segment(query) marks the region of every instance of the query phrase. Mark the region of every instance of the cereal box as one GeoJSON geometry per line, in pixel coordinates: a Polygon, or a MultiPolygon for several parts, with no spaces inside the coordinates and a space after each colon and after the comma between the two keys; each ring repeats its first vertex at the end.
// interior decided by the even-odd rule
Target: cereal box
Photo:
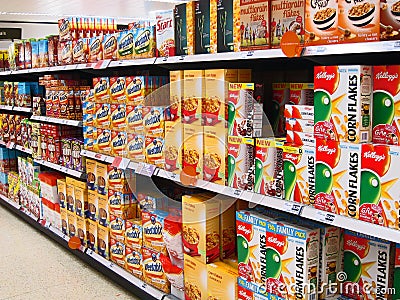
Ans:
{"type": "Polygon", "coordinates": [[[182,196],[182,209],[183,231],[183,238],[184,252],[189,255],[194,257],[204,263],[210,263],[219,259],[220,255],[219,234],[220,230],[219,225],[219,209],[220,205],[219,201],[204,198],[197,196],[188,196],[182,196]]]}
{"type": "Polygon", "coordinates": [[[100,77],[98,78],[93,78],[94,96],[95,101],[101,103],[106,103],[108,102],[110,97],[109,92],[110,83],[108,77],[100,77]]]}
{"type": "Polygon", "coordinates": [[[72,43],[72,51],[73,63],[76,64],[82,63],[86,63],[88,59],[89,51],[88,40],[86,39],[77,39],[79,40],[74,40],[72,43]]]}
{"type": "Polygon", "coordinates": [[[195,2],[195,54],[216,53],[217,47],[216,39],[217,33],[217,19],[216,0],[206,0],[202,1],[195,2]]]}
{"type": "Polygon", "coordinates": [[[225,121],[227,113],[226,110],[226,100],[228,97],[228,82],[237,82],[237,73],[238,73],[236,69],[219,69],[215,70],[211,69],[209,70],[205,70],[205,82],[206,88],[205,99],[203,99],[202,108],[202,125],[213,126],[217,125],[221,126],[226,127],[225,121]]]}
{"type": "Polygon", "coordinates": [[[110,260],[117,264],[119,266],[123,268],[125,267],[125,245],[123,241],[120,241],[113,238],[110,238],[110,260]]]}
{"type": "Polygon", "coordinates": [[[240,23],[240,0],[224,0],[217,2],[217,52],[220,53],[221,52],[240,51],[241,38],[240,23]]]}
{"type": "Polygon", "coordinates": [[[165,121],[165,169],[170,172],[179,173],[182,168],[182,153],[183,141],[182,137],[183,133],[183,125],[179,122],[169,121],[165,121]]]}
{"type": "Polygon", "coordinates": [[[75,212],[75,202],[74,189],[75,179],[74,179],[70,177],[66,177],[66,192],[67,198],[66,206],[69,211],[75,212]]]}
{"type": "Polygon", "coordinates": [[[68,226],[68,232],[69,237],[73,237],[76,236],[77,232],[77,225],[76,221],[77,221],[76,217],[77,217],[75,213],[71,211],[68,210],[67,212],[68,226]]]}
{"type": "Polygon", "coordinates": [[[126,131],[122,131],[112,130],[111,135],[111,154],[115,156],[124,157],[126,156],[127,135],[126,131]]]}
{"type": "Polygon", "coordinates": [[[203,176],[203,127],[195,125],[189,124],[183,124],[183,152],[182,169],[185,170],[193,169],[195,171],[198,178],[202,178],[203,176]]]}
{"type": "Polygon", "coordinates": [[[111,128],[110,116],[111,114],[111,108],[110,104],[106,103],[96,103],[95,121],[98,128],[109,129],[111,128]]]}
{"type": "Polygon", "coordinates": [[[125,245],[125,269],[136,277],[140,279],[142,279],[143,274],[143,270],[141,249],[137,250],[137,249],[130,248],[129,246],[125,245]]]}
{"type": "Polygon", "coordinates": [[[125,221],[122,217],[117,215],[111,214],[110,217],[110,222],[109,226],[110,230],[110,236],[114,239],[120,241],[124,243],[125,239],[124,235],[125,229],[125,221]]]}
{"type": "Polygon", "coordinates": [[[163,254],[144,247],[142,248],[143,268],[143,278],[145,282],[153,286],[166,293],[170,293],[170,284],[166,276],[161,259],[163,254]]]}
{"type": "Polygon", "coordinates": [[[195,299],[204,300],[208,299],[208,280],[207,266],[205,263],[201,262],[194,257],[190,256],[186,254],[184,256],[184,273],[185,295],[185,299],[195,299]]]}
{"type": "Polygon", "coordinates": [[[88,214],[88,218],[94,221],[97,221],[98,219],[98,195],[97,193],[90,190],[88,192],[88,210],[89,210],[88,214]]]}
{"type": "Polygon", "coordinates": [[[286,104],[285,106],[285,110],[284,114],[285,118],[292,118],[308,120],[314,120],[314,106],[306,105],[294,105],[286,104]]]}
{"type": "Polygon", "coordinates": [[[269,26],[270,14],[269,1],[261,0],[252,0],[248,1],[240,1],[240,50],[251,50],[268,49],[270,46],[269,26]]]}
{"type": "Polygon", "coordinates": [[[125,220],[125,230],[124,234],[125,240],[125,245],[136,251],[140,252],[143,244],[143,233],[142,220],[140,219],[132,219],[128,220],[125,220]]]}
{"type": "Polygon", "coordinates": [[[320,1],[318,2],[310,0],[306,0],[305,13],[305,45],[320,45],[335,44],[339,42],[339,38],[340,32],[338,28],[338,17],[339,19],[338,1],[328,0],[330,1],[320,1]]]}
{"type": "Polygon", "coordinates": [[[107,167],[108,171],[107,177],[107,181],[109,189],[116,190],[116,191],[129,192],[129,187],[127,182],[127,178],[125,176],[125,172],[124,170],[119,168],[112,165],[108,165],[107,167]]]}
{"type": "Polygon", "coordinates": [[[246,138],[234,136],[228,136],[228,156],[227,160],[228,170],[228,186],[245,190],[250,191],[254,191],[254,182],[255,170],[254,159],[255,155],[254,148],[254,139],[250,138],[246,138]]]}
{"type": "Polygon", "coordinates": [[[107,259],[111,258],[110,257],[110,249],[109,251],[110,243],[109,228],[105,227],[101,225],[98,225],[97,232],[98,237],[97,241],[98,245],[98,254],[107,259]]]}
{"type": "Polygon", "coordinates": [[[66,208],[66,199],[67,195],[66,186],[66,180],[64,179],[57,179],[57,184],[58,198],[60,205],[60,207],[65,208],[66,208]]]}
{"type": "Polygon", "coordinates": [[[111,153],[111,130],[107,129],[98,128],[97,133],[97,141],[96,143],[98,148],[98,152],[101,153],[107,154],[107,155],[111,153]]]}
{"type": "Polygon", "coordinates": [[[208,295],[208,299],[223,299],[225,296],[229,299],[237,299],[237,283],[238,271],[234,269],[228,265],[222,262],[214,262],[216,263],[207,264],[207,271],[208,275],[207,280],[208,295]]]}
{"type": "Polygon", "coordinates": [[[88,62],[93,63],[94,63],[103,59],[103,50],[102,46],[103,36],[93,36],[95,37],[91,37],[89,41],[89,51],[88,62]]]}
{"type": "Polygon", "coordinates": [[[394,299],[398,299],[400,296],[400,244],[397,243],[396,246],[394,264],[394,268],[395,266],[394,273],[394,277],[393,282],[395,290],[395,293],[393,297],[394,299]]]}
{"type": "Polygon", "coordinates": [[[116,60],[117,58],[117,39],[118,33],[112,33],[104,35],[102,42],[103,54],[103,59],[107,59],[116,60]]]}
{"type": "Polygon", "coordinates": [[[396,0],[387,0],[380,3],[380,24],[381,22],[380,31],[380,40],[396,40],[400,38],[399,33],[400,28],[398,21],[399,9],[398,4],[396,0]]]}
{"type": "Polygon", "coordinates": [[[221,259],[232,259],[237,256],[236,249],[236,228],[235,224],[236,216],[236,201],[223,195],[216,196],[220,201],[220,247],[221,259]]]}
{"type": "Polygon", "coordinates": [[[175,49],[174,30],[175,32],[174,25],[174,10],[167,10],[165,11],[161,11],[157,12],[156,17],[156,32],[157,52],[157,56],[164,57],[175,56],[175,49]]]}
{"type": "Polygon", "coordinates": [[[88,235],[87,240],[88,248],[92,250],[96,253],[97,253],[98,243],[97,244],[98,238],[98,224],[97,222],[90,219],[88,221],[88,235]]]}
{"type": "Polygon", "coordinates": [[[294,105],[310,105],[312,106],[314,102],[314,84],[312,83],[290,83],[289,88],[290,88],[289,95],[289,104],[294,105]]]}
{"type": "MultiPolygon", "coordinates": [[[[73,46],[72,41],[68,41],[64,42],[61,42],[60,45],[61,48],[59,57],[61,60],[61,64],[64,65],[68,65],[73,63],[73,55],[72,48],[73,46]]],[[[48,59],[47,51],[45,51],[46,47],[44,40],[39,40],[39,67],[46,67],[46,58],[48,59]]]]}
{"type": "Polygon", "coordinates": [[[399,189],[399,182],[397,165],[400,160],[400,147],[396,146],[364,144],[362,145],[361,174],[360,211],[359,218],[364,221],[392,228],[399,229],[399,198],[396,196],[399,189]]]}
{"type": "Polygon", "coordinates": [[[156,53],[156,31],[155,26],[147,26],[143,28],[136,28],[134,36],[134,58],[148,58],[155,57],[156,53]]]}
{"type": "Polygon", "coordinates": [[[291,131],[301,132],[305,133],[309,133],[313,134],[314,132],[314,122],[313,120],[309,120],[290,118],[286,118],[285,122],[286,126],[286,130],[291,131]]]}
{"type": "Polygon", "coordinates": [[[164,225],[164,219],[168,216],[168,212],[157,210],[151,213],[149,212],[143,211],[142,214],[143,238],[143,245],[147,248],[149,248],[160,253],[167,254],[166,249],[166,245],[163,237],[164,225]]]}
{"type": "Polygon", "coordinates": [[[165,151],[164,147],[165,145],[164,140],[165,139],[156,137],[146,136],[145,139],[145,155],[146,161],[147,163],[155,165],[161,168],[164,168],[165,164],[165,151]]]}
{"type": "Polygon", "coordinates": [[[126,108],[126,129],[129,133],[144,134],[143,117],[143,106],[141,105],[134,106],[132,105],[127,105],[126,108]]]}
{"type": "MultiPolygon", "coordinates": [[[[262,122],[257,122],[257,120],[262,120],[262,115],[256,113],[256,104],[253,97],[254,85],[253,83],[229,83],[228,110],[228,134],[233,136],[254,137],[259,137],[262,133],[262,122]]],[[[261,109],[260,113],[262,113],[261,109]]]]}
{"type": "Polygon", "coordinates": [[[315,200],[314,207],[323,210],[330,212],[348,216],[354,218],[359,218],[360,193],[362,180],[361,179],[361,145],[346,143],[341,143],[334,141],[316,139],[316,146],[315,183],[315,200]]]}
{"type": "Polygon", "coordinates": [[[237,299],[240,300],[246,300],[250,299],[259,300],[269,300],[271,296],[267,291],[266,293],[265,287],[248,281],[240,277],[237,278],[238,288],[238,292],[237,299]]]}
{"type": "Polygon", "coordinates": [[[223,127],[208,126],[204,126],[203,137],[204,148],[203,163],[203,180],[225,185],[227,173],[226,172],[227,144],[227,129],[223,127]]]}
{"type": "Polygon", "coordinates": [[[87,219],[83,218],[85,217],[77,216],[77,237],[79,237],[82,246],[86,247],[87,245],[87,233],[89,229],[87,223],[87,219]]]}
{"type": "Polygon", "coordinates": [[[353,299],[388,299],[391,297],[386,292],[393,282],[393,267],[394,249],[389,242],[370,236],[345,230],[344,237],[344,272],[346,276],[343,283],[342,294],[353,299]]]}
{"type": "Polygon", "coordinates": [[[120,60],[126,59],[130,59],[134,58],[134,43],[135,45],[134,38],[134,34],[135,34],[134,30],[126,30],[118,33],[117,40],[117,48],[118,50],[117,55],[117,59],[120,60]]]}
{"type": "Polygon", "coordinates": [[[283,142],[271,139],[256,138],[255,157],[255,183],[254,192],[275,197],[282,199],[285,195],[284,191],[283,170],[283,142]]]}
{"type": "Polygon", "coordinates": [[[314,96],[315,113],[314,118],[315,125],[314,130],[314,134],[316,138],[327,139],[356,143],[367,142],[371,140],[371,116],[370,114],[372,102],[372,67],[368,66],[316,66],[314,69],[314,85],[315,89],[314,96]]]}
{"type": "Polygon", "coordinates": [[[306,4],[304,0],[291,0],[283,2],[279,0],[272,0],[270,6],[271,4],[271,46],[274,48],[279,48],[280,46],[281,39],[286,32],[289,31],[295,32],[299,39],[299,41],[302,45],[304,42],[304,25],[305,4],[306,4]]]}
{"type": "Polygon", "coordinates": [[[170,114],[170,120],[173,121],[177,120],[181,115],[181,103],[183,99],[184,85],[184,71],[182,70],[172,70],[171,72],[170,70],[170,75],[169,79],[170,81],[169,85],[170,95],[170,108],[169,106],[170,114]]]}
{"type": "Polygon", "coordinates": [[[346,43],[379,41],[380,35],[380,1],[374,0],[369,0],[354,2],[347,0],[339,1],[339,15],[338,28],[340,32],[339,35],[339,42],[346,43]]]}
{"type": "Polygon", "coordinates": [[[98,195],[97,201],[98,213],[98,220],[99,224],[105,227],[108,227],[110,222],[110,218],[108,204],[108,196],[106,195],[98,195]]]}
{"type": "Polygon", "coordinates": [[[165,107],[161,106],[143,106],[142,111],[144,131],[147,136],[162,137],[164,137],[165,131],[164,124],[165,126],[164,113],[165,107]]]}
{"type": "Polygon", "coordinates": [[[97,164],[95,160],[89,159],[87,159],[86,162],[87,181],[87,186],[89,190],[93,190],[94,191],[97,189],[96,184],[97,184],[96,175],[97,174],[96,169],[97,164]]]}
{"type": "Polygon", "coordinates": [[[125,76],[126,84],[126,98],[127,104],[136,106],[144,104],[144,99],[146,95],[145,84],[145,77],[143,76],[127,76],[126,78],[125,76]]]}
{"type": "Polygon", "coordinates": [[[111,77],[109,78],[110,84],[110,96],[112,103],[125,103],[126,101],[126,86],[125,77],[111,77]]]}
{"type": "Polygon", "coordinates": [[[182,123],[200,125],[201,123],[202,102],[205,97],[205,87],[204,70],[184,70],[184,92],[182,104],[182,123]]]}
{"type": "Polygon", "coordinates": [[[61,226],[61,232],[66,235],[68,235],[68,220],[67,211],[66,207],[60,207],[61,226]]]}
{"type": "Polygon", "coordinates": [[[139,135],[131,133],[129,133],[127,137],[128,138],[126,152],[127,150],[127,158],[128,158],[136,162],[145,162],[145,136],[143,135],[139,135]]]}
{"type": "Polygon", "coordinates": [[[99,162],[97,162],[96,165],[96,171],[97,189],[97,193],[101,195],[107,195],[108,186],[107,183],[107,178],[108,168],[107,164],[99,162]]]}
{"type": "Polygon", "coordinates": [[[290,87],[289,83],[272,83],[272,94],[271,103],[269,103],[269,108],[270,108],[267,112],[267,116],[271,126],[275,134],[279,136],[285,134],[285,127],[284,110],[285,104],[289,103],[290,87]]]}
{"type": "Polygon", "coordinates": [[[382,66],[373,66],[373,82],[374,90],[373,95],[372,118],[372,141],[375,143],[399,145],[400,135],[400,119],[397,111],[396,110],[400,102],[399,83],[398,79],[400,71],[400,65],[387,65],[389,66],[382,65],[382,66]]]}
{"type": "Polygon", "coordinates": [[[195,35],[195,2],[189,2],[177,5],[176,5],[174,9],[175,41],[175,45],[176,55],[194,55],[195,35]]]}
{"type": "Polygon", "coordinates": [[[75,182],[74,190],[75,204],[75,211],[77,215],[85,218],[88,212],[88,192],[86,184],[84,182],[76,181],[75,182]]]}
{"type": "Polygon", "coordinates": [[[286,140],[288,144],[293,144],[299,146],[306,146],[315,147],[315,141],[314,134],[312,133],[307,133],[291,131],[287,131],[286,134],[286,140]]]}
{"type": "Polygon", "coordinates": [[[132,193],[124,193],[117,191],[109,190],[108,192],[109,210],[110,213],[123,219],[131,219],[135,217],[136,215],[136,206],[134,202],[133,204],[132,193]]]}

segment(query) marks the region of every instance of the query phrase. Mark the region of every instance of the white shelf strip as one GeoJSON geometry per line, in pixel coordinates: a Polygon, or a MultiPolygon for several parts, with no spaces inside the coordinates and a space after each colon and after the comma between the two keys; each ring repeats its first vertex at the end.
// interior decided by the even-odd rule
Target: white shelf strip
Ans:
{"type": "Polygon", "coordinates": [[[27,112],[31,113],[32,112],[32,108],[30,107],[22,107],[14,106],[12,110],[15,111],[27,112]]]}
{"type": "Polygon", "coordinates": [[[72,176],[79,178],[84,178],[85,174],[86,173],[74,170],[69,169],[63,166],[46,161],[38,159],[34,159],[34,163],[35,162],[44,166],[46,166],[55,170],[66,174],[72,176]]]}
{"type": "Polygon", "coordinates": [[[5,105],[0,105],[0,109],[5,110],[13,111],[11,110],[13,110],[13,106],[5,105]]]}
{"type": "Polygon", "coordinates": [[[86,150],[82,150],[81,153],[81,155],[86,157],[94,159],[107,163],[111,163],[114,161],[114,157],[112,156],[107,155],[98,153],[92,151],[86,150]]]}
{"type": "Polygon", "coordinates": [[[82,121],[73,120],[56,118],[47,116],[40,116],[33,115],[30,119],[32,120],[48,122],[57,124],[73,126],[78,127],[82,127],[82,121]]]}
{"type": "Polygon", "coordinates": [[[32,154],[32,150],[30,149],[28,149],[19,145],[15,145],[15,149],[19,150],[20,151],[24,152],[31,155],[32,154]]]}
{"type": "Polygon", "coordinates": [[[21,205],[18,204],[13,201],[12,201],[7,197],[1,194],[0,195],[0,199],[1,199],[9,204],[18,210],[21,208],[21,205]]]}

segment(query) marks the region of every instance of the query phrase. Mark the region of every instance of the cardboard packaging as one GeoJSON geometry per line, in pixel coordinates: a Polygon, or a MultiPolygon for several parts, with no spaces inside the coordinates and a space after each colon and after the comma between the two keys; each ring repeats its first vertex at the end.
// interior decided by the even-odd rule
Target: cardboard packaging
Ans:
{"type": "Polygon", "coordinates": [[[314,107],[309,105],[294,105],[286,104],[285,106],[285,110],[284,114],[285,118],[291,118],[309,120],[314,120],[314,107]]]}
{"type": "Polygon", "coordinates": [[[220,298],[228,297],[228,299],[237,299],[237,282],[238,272],[234,269],[228,265],[222,262],[215,262],[217,263],[207,264],[207,272],[208,276],[207,279],[208,297],[220,298]]]}
{"type": "Polygon", "coordinates": [[[127,76],[126,78],[125,76],[126,84],[126,100],[128,105],[134,105],[132,106],[143,105],[144,103],[144,99],[146,95],[145,76],[127,76]]]}
{"type": "Polygon", "coordinates": [[[109,94],[109,90],[110,86],[109,79],[108,77],[95,77],[97,78],[93,78],[94,100],[99,103],[108,103],[110,98],[109,94]]]}
{"type": "Polygon", "coordinates": [[[67,211],[68,227],[68,235],[69,237],[73,237],[77,235],[77,217],[75,213],[70,211],[67,211]]]}
{"type": "Polygon", "coordinates": [[[127,158],[128,158],[136,162],[145,162],[145,137],[146,136],[137,134],[129,133],[128,136],[128,141],[126,149],[127,153],[127,158]]]}
{"type": "Polygon", "coordinates": [[[104,35],[102,42],[103,54],[103,59],[107,59],[116,60],[117,58],[117,47],[118,49],[117,40],[118,33],[112,33],[104,35]]]}
{"type": "Polygon", "coordinates": [[[125,77],[110,77],[109,80],[110,89],[109,87],[110,95],[110,101],[115,104],[117,103],[121,104],[125,104],[126,102],[126,84],[125,77]]]}
{"type": "Polygon", "coordinates": [[[113,130],[124,131],[126,127],[127,124],[126,119],[126,105],[124,104],[111,104],[110,107],[110,125],[113,130]]]}
{"type": "Polygon", "coordinates": [[[290,91],[290,83],[272,83],[272,95],[271,102],[267,104],[270,108],[267,112],[267,116],[271,126],[276,136],[281,136],[286,133],[285,127],[284,110],[284,106],[289,103],[290,91]]]}
{"type": "Polygon", "coordinates": [[[144,134],[143,111],[143,106],[141,105],[134,106],[132,105],[127,105],[126,108],[126,129],[128,133],[144,134]]]}
{"type": "Polygon", "coordinates": [[[134,48],[135,42],[134,38],[135,32],[131,29],[132,30],[127,30],[119,32],[117,38],[117,59],[119,60],[132,59],[134,58],[134,48]]]}
{"type": "Polygon", "coordinates": [[[100,195],[107,195],[108,187],[107,182],[108,182],[107,178],[108,170],[108,165],[104,163],[98,162],[96,162],[96,171],[97,189],[97,193],[100,195]]]}
{"type": "Polygon", "coordinates": [[[163,237],[164,225],[164,221],[168,214],[167,212],[158,210],[151,212],[143,211],[142,214],[143,238],[143,243],[144,247],[151,249],[157,252],[166,254],[166,245],[163,237]]]}
{"type": "Polygon", "coordinates": [[[182,104],[182,123],[188,124],[201,125],[202,103],[205,97],[205,87],[204,70],[184,70],[184,92],[182,104]]]}
{"type": "Polygon", "coordinates": [[[97,164],[95,160],[90,159],[86,159],[86,163],[87,181],[87,186],[89,190],[96,191],[97,189],[97,182],[96,178],[97,172],[96,168],[97,164]]]}
{"type": "Polygon", "coordinates": [[[171,70],[170,72],[169,81],[170,105],[169,109],[170,113],[170,121],[177,121],[181,115],[181,110],[184,92],[184,70],[171,70]]]}
{"type": "Polygon", "coordinates": [[[125,230],[124,234],[125,238],[125,245],[136,251],[140,252],[143,244],[143,233],[142,220],[140,219],[132,219],[128,220],[125,220],[125,230]]]}
{"type": "Polygon", "coordinates": [[[290,90],[289,95],[289,103],[293,105],[308,105],[312,106],[314,102],[314,84],[312,83],[290,83],[289,86],[290,90]]]}
{"type": "Polygon", "coordinates": [[[315,123],[314,134],[316,138],[334,140],[346,142],[359,143],[371,141],[371,130],[372,80],[372,67],[368,66],[318,66],[314,68],[314,100],[315,110],[314,121],[315,123]]]}
{"type": "Polygon", "coordinates": [[[125,245],[123,241],[120,241],[115,239],[111,237],[110,240],[110,260],[119,266],[123,268],[125,268],[125,245]]]}
{"type": "Polygon", "coordinates": [[[236,238],[236,201],[229,198],[225,196],[217,196],[220,200],[220,248],[221,258],[225,263],[229,263],[224,260],[233,260],[237,257],[236,238]]]}
{"type": "Polygon", "coordinates": [[[61,231],[63,234],[68,235],[68,220],[67,211],[66,207],[60,207],[61,225],[61,231]]]}
{"type": "Polygon", "coordinates": [[[176,173],[180,173],[182,166],[182,159],[183,137],[183,126],[181,122],[167,121],[165,123],[165,170],[176,173]]]}
{"type": "Polygon", "coordinates": [[[103,226],[99,224],[98,223],[97,233],[98,237],[97,241],[98,245],[98,254],[107,259],[110,259],[110,243],[109,228],[103,226]]]}
{"type": "Polygon", "coordinates": [[[216,42],[217,34],[217,2],[214,0],[207,0],[203,1],[199,1],[195,2],[195,54],[199,54],[216,53],[217,49],[217,40],[216,42]]]}
{"type": "Polygon", "coordinates": [[[86,217],[88,213],[88,190],[86,184],[82,182],[76,180],[75,183],[74,190],[75,210],[76,214],[81,217],[86,217]]]}
{"type": "Polygon", "coordinates": [[[166,57],[175,56],[175,42],[174,38],[175,34],[174,19],[174,10],[167,10],[165,11],[161,11],[156,14],[156,34],[157,52],[157,56],[166,57]]]}
{"type": "Polygon", "coordinates": [[[163,266],[162,261],[159,259],[162,254],[147,248],[143,247],[142,249],[143,265],[143,278],[145,282],[151,285],[166,293],[170,293],[170,284],[166,276],[163,266]]]}
{"type": "Polygon", "coordinates": [[[111,127],[111,119],[110,121],[111,115],[111,108],[110,104],[106,103],[96,103],[95,121],[94,119],[94,121],[98,129],[102,128],[103,129],[110,129],[111,127]]]}
{"type": "Polygon", "coordinates": [[[82,246],[85,247],[87,246],[87,233],[89,229],[87,223],[88,223],[86,218],[79,216],[76,217],[77,221],[77,237],[79,237],[82,246]]]}
{"type": "Polygon", "coordinates": [[[98,220],[99,224],[105,227],[108,227],[110,222],[109,208],[108,205],[108,199],[107,195],[98,195],[97,201],[98,211],[98,220]]]}
{"type": "Polygon", "coordinates": [[[88,193],[88,210],[89,208],[88,218],[93,221],[97,222],[98,220],[98,195],[96,192],[89,190],[88,193]]]}
{"type": "Polygon", "coordinates": [[[294,144],[292,145],[302,146],[315,147],[315,141],[314,134],[312,133],[307,133],[291,131],[287,131],[286,134],[286,140],[288,144],[294,144]]]}
{"type": "Polygon", "coordinates": [[[192,170],[196,172],[196,178],[203,178],[203,147],[204,143],[203,138],[203,127],[197,125],[187,124],[183,124],[183,148],[182,169],[184,170],[188,168],[194,169],[192,170]]]}
{"type": "Polygon", "coordinates": [[[148,58],[155,57],[156,53],[156,31],[155,26],[148,26],[144,27],[140,27],[134,30],[134,58],[148,58]]]}
{"type": "Polygon", "coordinates": [[[223,127],[208,126],[204,126],[203,137],[204,148],[203,165],[203,180],[213,182],[218,184],[225,185],[226,181],[226,167],[227,167],[226,163],[228,151],[227,138],[227,129],[223,127]]]}
{"type": "Polygon", "coordinates": [[[206,300],[208,297],[208,280],[207,265],[200,261],[195,258],[185,254],[184,257],[184,270],[185,298],[190,299],[195,299],[206,300]]]}
{"type": "Polygon", "coordinates": [[[257,300],[269,300],[271,296],[270,295],[269,293],[265,291],[265,287],[259,285],[248,281],[240,277],[237,278],[238,286],[238,300],[254,299],[257,300]]]}
{"type": "Polygon", "coordinates": [[[396,244],[395,257],[394,264],[395,268],[394,271],[394,275],[393,282],[395,290],[395,294],[393,296],[395,299],[399,297],[400,297],[400,244],[396,244]]]}
{"type": "Polygon", "coordinates": [[[143,261],[141,251],[141,249],[137,250],[137,249],[130,248],[130,247],[126,245],[125,248],[125,269],[136,277],[140,279],[142,279],[143,273],[143,261]]]}
{"type": "Polygon", "coordinates": [[[194,55],[195,35],[195,1],[186,3],[180,4],[175,6],[174,13],[175,37],[175,41],[176,55],[194,55]]]}
{"type": "Polygon", "coordinates": [[[142,111],[143,123],[144,131],[145,135],[149,136],[158,137],[165,137],[165,106],[143,106],[142,111]]]}
{"type": "Polygon", "coordinates": [[[224,0],[217,2],[217,53],[223,52],[240,51],[241,36],[240,27],[240,0],[224,0]]]}
{"type": "Polygon", "coordinates": [[[110,141],[111,148],[111,153],[113,156],[120,157],[126,157],[127,155],[126,151],[127,141],[127,133],[124,131],[111,130],[111,143],[110,141]]]}
{"type": "Polygon", "coordinates": [[[72,211],[70,212],[75,212],[75,198],[74,189],[75,179],[74,179],[70,177],[66,177],[66,186],[67,200],[66,204],[67,210],[72,211]]]}
{"type": "Polygon", "coordinates": [[[66,188],[66,180],[64,179],[57,179],[57,184],[58,198],[60,205],[61,208],[66,208],[67,191],[66,188]]]}
{"type": "Polygon", "coordinates": [[[306,133],[310,133],[313,134],[314,132],[314,121],[312,120],[307,120],[291,118],[286,118],[286,130],[291,131],[306,133]]]}
{"type": "Polygon", "coordinates": [[[165,167],[165,142],[163,138],[147,136],[145,138],[145,154],[146,162],[150,164],[152,164],[160,168],[164,169],[165,167]]]}

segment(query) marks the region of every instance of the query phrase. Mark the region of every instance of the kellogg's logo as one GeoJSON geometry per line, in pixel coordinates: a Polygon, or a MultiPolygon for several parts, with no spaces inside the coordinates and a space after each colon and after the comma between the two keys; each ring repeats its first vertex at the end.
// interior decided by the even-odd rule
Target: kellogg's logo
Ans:
{"type": "Polygon", "coordinates": [[[377,162],[384,161],[386,158],[387,157],[383,154],[378,155],[380,154],[378,154],[374,151],[366,151],[365,153],[364,151],[363,157],[366,158],[372,159],[377,162]]]}
{"type": "Polygon", "coordinates": [[[320,152],[324,152],[328,154],[328,155],[332,155],[332,154],[336,153],[336,149],[334,148],[329,148],[328,145],[322,145],[318,146],[318,148],[319,153],[320,152]]]}
{"type": "Polygon", "coordinates": [[[322,71],[316,74],[316,76],[317,79],[324,79],[328,81],[329,81],[335,78],[336,74],[334,73],[329,73],[325,71],[322,71]]]}
{"type": "Polygon", "coordinates": [[[358,240],[349,239],[346,241],[346,245],[355,249],[360,252],[366,250],[367,248],[367,247],[364,243],[364,245],[359,243],[358,240]]]}
{"type": "Polygon", "coordinates": [[[267,240],[269,244],[275,245],[278,247],[276,248],[280,248],[284,247],[285,243],[285,242],[278,239],[278,238],[273,236],[269,236],[267,240]]]}
{"type": "Polygon", "coordinates": [[[376,77],[377,80],[385,79],[389,82],[393,81],[398,78],[398,73],[394,73],[392,74],[387,71],[380,71],[382,72],[378,72],[375,77],[376,77]]]}

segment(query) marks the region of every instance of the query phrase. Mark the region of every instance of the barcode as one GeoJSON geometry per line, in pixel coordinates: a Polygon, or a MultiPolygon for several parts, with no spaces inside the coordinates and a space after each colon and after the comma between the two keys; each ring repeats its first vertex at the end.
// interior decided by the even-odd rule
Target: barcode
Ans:
{"type": "Polygon", "coordinates": [[[309,300],[316,300],[316,294],[314,293],[309,295],[309,300]]]}
{"type": "Polygon", "coordinates": [[[361,135],[361,141],[368,141],[368,132],[363,132],[361,135]]]}

